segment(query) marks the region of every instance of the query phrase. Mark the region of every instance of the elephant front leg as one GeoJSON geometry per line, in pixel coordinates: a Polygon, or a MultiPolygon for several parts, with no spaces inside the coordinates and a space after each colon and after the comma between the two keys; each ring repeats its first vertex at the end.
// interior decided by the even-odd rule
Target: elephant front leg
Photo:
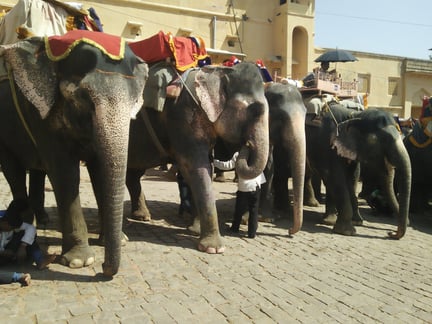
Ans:
{"type": "Polygon", "coordinates": [[[36,170],[29,170],[29,198],[30,204],[33,210],[36,217],[37,225],[41,225],[45,226],[49,221],[49,216],[44,207],[45,195],[45,182],[46,174],[44,171],[36,170]]]}
{"type": "MultiPolygon", "coordinates": [[[[322,221],[323,224],[330,225],[335,225],[338,217],[338,211],[336,205],[336,198],[334,195],[334,188],[336,184],[334,179],[330,179],[327,177],[323,179],[323,180],[326,192],[325,207],[325,212],[322,221]]],[[[323,173],[320,174],[324,174],[324,171],[323,173]]]]}
{"type": "Polygon", "coordinates": [[[355,235],[356,231],[353,225],[352,220],[352,213],[353,209],[349,192],[346,187],[346,182],[339,182],[328,186],[331,196],[334,200],[337,211],[337,218],[333,228],[333,232],[339,234],[351,236],[351,235],[355,235]]]}
{"type": "MultiPolygon", "coordinates": [[[[195,209],[198,217],[200,224],[200,236],[198,246],[198,250],[211,254],[216,254],[225,252],[225,247],[220,236],[217,212],[214,194],[209,169],[199,169],[189,174],[186,179],[192,190],[192,195],[195,205],[195,209]]],[[[182,171],[185,176],[187,173],[182,171]]]]}
{"type": "Polygon", "coordinates": [[[62,255],[60,259],[61,264],[74,268],[79,268],[93,264],[95,259],[94,253],[88,242],[88,232],[87,227],[82,210],[79,195],[79,165],[77,161],[76,166],[64,173],[65,169],[53,171],[48,175],[53,186],[56,199],[62,234],[62,255]]]}
{"type": "Polygon", "coordinates": [[[336,222],[334,225],[333,230],[334,233],[351,236],[356,234],[356,230],[352,222],[352,208],[349,199],[348,195],[342,194],[339,202],[337,203],[338,207],[338,214],[336,222]],[[347,199],[345,202],[341,199],[347,199]]]}
{"type": "Polygon", "coordinates": [[[335,199],[332,195],[330,190],[328,190],[325,203],[325,213],[322,222],[327,225],[335,225],[338,217],[337,210],[335,203],[335,199]]]}
{"type": "Polygon", "coordinates": [[[60,261],[61,264],[74,268],[79,268],[93,264],[95,259],[94,253],[88,242],[88,236],[87,227],[81,208],[81,207],[78,195],[67,212],[61,210],[64,209],[59,206],[59,215],[61,219],[63,237],[62,254],[60,261]]]}
{"type": "Polygon", "coordinates": [[[212,207],[210,213],[204,214],[200,217],[200,235],[198,247],[199,250],[210,254],[219,254],[225,252],[225,247],[222,241],[219,231],[218,219],[215,204],[213,209],[212,207]]]}
{"type": "Polygon", "coordinates": [[[304,189],[304,197],[303,204],[304,206],[317,207],[321,204],[320,203],[317,198],[312,184],[312,180],[310,176],[306,176],[305,178],[304,189]]]}
{"type": "Polygon", "coordinates": [[[348,183],[347,187],[349,191],[352,208],[352,219],[353,225],[358,226],[364,225],[363,224],[363,218],[360,213],[358,206],[358,199],[356,194],[360,177],[360,164],[358,163],[352,163],[351,169],[352,168],[353,170],[351,171],[353,176],[352,178],[348,179],[348,183]]]}

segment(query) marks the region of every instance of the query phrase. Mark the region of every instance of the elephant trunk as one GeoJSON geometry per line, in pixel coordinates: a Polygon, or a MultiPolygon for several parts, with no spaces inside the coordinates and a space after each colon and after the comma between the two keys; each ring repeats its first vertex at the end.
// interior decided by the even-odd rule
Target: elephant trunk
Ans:
{"type": "Polygon", "coordinates": [[[115,126],[110,127],[105,126],[104,130],[111,129],[113,133],[103,135],[98,137],[101,141],[100,145],[101,151],[100,162],[100,176],[98,177],[101,181],[99,190],[101,194],[100,197],[99,212],[102,219],[102,230],[104,234],[105,256],[103,266],[103,271],[104,275],[110,277],[116,274],[119,268],[121,256],[121,247],[123,216],[123,208],[127,161],[127,148],[129,127],[129,118],[121,121],[117,120],[115,126]],[[113,131],[113,127],[118,131],[113,131]]]}
{"type": "Polygon", "coordinates": [[[411,165],[409,156],[401,139],[397,139],[395,146],[395,154],[389,157],[389,161],[386,160],[388,169],[388,177],[386,177],[385,189],[391,209],[397,214],[398,220],[398,226],[397,231],[388,233],[391,238],[396,239],[402,238],[405,234],[408,223],[409,209],[411,186],[411,165]],[[396,170],[396,182],[397,190],[399,194],[397,200],[393,183],[395,172],[394,167],[396,170]]]}
{"type": "Polygon", "coordinates": [[[287,131],[284,135],[284,143],[288,143],[289,147],[285,148],[289,151],[293,188],[293,225],[289,230],[290,235],[297,233],[301,229],[303,220],[303,209],[304,187],[306,160],[306,139],[304,127],[305,121],[305,114],[300,112],[292,116],[291,115],[290,125],[286,126],[287,131]],[[301,125],[304,129],[300,129],[297,125],[301,125]]]}
{"type": "Polygon", "coordinates": [[[268,106],[265,100],[263,104],[264,113],[259,116],[256,123],[253,123],[247,132],[248,136],[245,143],[240,150],[236,163],[236,171],[239,177],[246,179],[252,179],[257,177],[264,169],[268,160],[269,148],[268,113],[268,106]]]}
{"type": "Polygon", "coordinates": [[[130,118],[130,110],[133,105],[133,103],[122,97],[112,97],[108,96],[94,99],[95,105],[96,115],[94,119],[95,139],[95,150],[97,153],[97,165],[95,169],[98,181],[93,186],[97,192],[99,213],[101,220],[101,230],[103,233],[105,249],[105,256],[103,265],[103,274],[108,277],[111,277],[117,273],[120,265],[124,199],[127,164],[127,155],[129,134],[130,118]]]}

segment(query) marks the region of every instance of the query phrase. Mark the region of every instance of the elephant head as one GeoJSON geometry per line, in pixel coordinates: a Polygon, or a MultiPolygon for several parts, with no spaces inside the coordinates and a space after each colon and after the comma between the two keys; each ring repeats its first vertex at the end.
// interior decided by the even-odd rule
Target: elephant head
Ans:
{"type": "Polygon", "coordinates": [[[333,145],[336,149],[339,155],[348,159],[360,161],[361,164],[367,163],[369,167],[380,168],[385,174],[385,181],[384,186],[387,198],[393,210],[398,216],[398,228],[396,233],[390,232],[389,237],[397,239],[402,238],[405,234],[408,221],[411,186],[411,166],[410,159],[394,120],[388,113],[377,110],[370,109],[360,113],[353,118],[339,124],[337,128],[338,134],[334,134],[334,138],[333,145]],[[395,195],[393,183],[395,175],[396,170],[396,182],[399,195],[397,200],[395,195]]]}
{"type": "Polygon", "coordinates": [[[267,161],[269,149],[268,116],[268,104],[264,94],[263,80],[257,66],[252,63],[241,63],[231,67],[209,67],[201,69],[195,76],[195,89],[198,101],[210,120],[214,125],[218,136],[228,143],[241,145],[236,165],[236,171],[240,177],[248,179],[257,177],[264,169],[267,161]]]}
{"type": "MultiPolygon", "coordinates": [[[[133,54],[126,45],[123,58],[115,60],[107,56],[97,47],[84,43],[75,46],[64,59],[54,62],[46,55],[44,38],[35,37],[14,44],[0,47],[0,50],[17,86],[26,99],[38,111],[29,118],[24,116],[23,123],[28,123],[35,135],[35,143],[44,162],[55,192],[60,217],[69,219],[62,221],[63,241],[63,259],[68,253],[78,255],[78,246],[87,240],[82,228],[86,229],[81,209],[72,217],[72,206],[79,205],[78,188],[68,189],[73,184],[64,184],[55,159],[61,156],[70,156],[76,159],[76,169],[80,159],[85,160],[92,165],[95,172],[91,178],[99,181],[93,184],[100,214],[104,222],[102,231],[109,240],[105,239],[105,261],[103,265],[105,275],[111,276],[118,272],[120,261],[121,231],[122,223],[124,189],[127,160],[127,153],[130,118],[141,108],[143,102],[142,95],[147,74],[147,65],[133,54]],[[64,150],[75,146],[74,153],[61,154],[54,157],[47,139],[58,135],[65,140],[64,150]]],[[[85,265],[85,261],[77,261],[72,257],[66,261],[70,266],[85,265]]]]}
{"type": "MultiPolygon", "coordinates": [[[[300,91],[294,86],[286,84],[274,83],[266,87],[265,94],[269,104],[270,126],[270,139],[271,143],[276,150],[283,153],[284,162],[290,164],[293,186],[293,226],[289,230],[289,235],[294,234],[300,230],[303,222],[303,199],[306,159],[306,144],[305,125],[306,111],[300,91]]],[[[276,157],[272,157],[275,159],[274,163],[282,164],[276,157]]],[[[288,197],[277,197],[280,199],[288,200],[288,197]]],[[[275,191],[275,200],[277,194],[275,191]]]]}

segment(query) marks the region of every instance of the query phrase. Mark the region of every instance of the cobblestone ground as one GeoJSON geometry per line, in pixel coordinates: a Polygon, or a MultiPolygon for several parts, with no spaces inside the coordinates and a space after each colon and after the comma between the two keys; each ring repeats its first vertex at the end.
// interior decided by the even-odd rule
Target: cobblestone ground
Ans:
{"type": "MultiPolygon", "coordinates": [[[[398,242],[386,238],[388,231],[395,229],[395,220],[388,218],[375,216],[363,202],[361,210],[366,220],[364,226],[357,228],[358,236],[348,237],[332,234],[331,227],[320,224],[322,208],[305,208],[303,231],[290,238],[287,233],[290,222],[285,218],[273,223],[260,223],[256,240],[251,240],[241,236],[230,236],[226,230],[233,211],[236,183],[215,183],[221,230],[227,249],[223,255],[208,255],[197,251],[197,238],[185,229],[191,220],[177,216],[178,200],[177,184],[163,177],[163,171],[153,171],[142,180],[154,219],[149,223],[129,222],[125,229],[130,241],[123,248],[121,270],[111,281],[105,281],[102,274],[103,249],[95,244],[96,261],[93,266],[81,269],[70,269],[54,263],[47,270],[39,271],[29,264],[18,269],[31,273],[33,279],[31,287],[21,287],[17,284],[0,286],[0,323],[242,323],[432,323],[432,215],[415,215],[405,237],[398,242]]],[[[60,238],[53,194],[47,182],[46,207],[53,221],[46,229],[38,229],[39,241],[50,253],[60,253],[60,238]]],[[[97,209],[88,178],[83,168],[81,198],[89,226],[91,244],[97,237],[97,209]]],[[[0,207],[5,209],[11,198],[9,188],[1,175],[0,180],[0,207]]],[[[125,212],[129,212],[129,198],[125,195],[125,212]]],[[[247,227],[242,227],[244,236],[247,227]]]]}

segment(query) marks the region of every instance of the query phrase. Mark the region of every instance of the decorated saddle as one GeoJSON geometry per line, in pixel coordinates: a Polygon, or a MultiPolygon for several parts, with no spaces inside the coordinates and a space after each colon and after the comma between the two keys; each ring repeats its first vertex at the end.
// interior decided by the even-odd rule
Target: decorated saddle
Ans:
{"type": "Polygon", "coordinates": [[[170,33],[163,33],[161,30],[159,33],[149,38],[135,42],[131,42],[128,44],[134,53],[149,64],[162,61],[169,59],[173,60],[174,66],[178,71],[183,72],[190,68],[198,66],[200,61],[209,59],[203,39],[200,37],[175,37],[170,33]]]}
{"type": "Polygon", "coordinates": [[[125,41],[121,37],[103,33],[84,30],[72,30],[63,35],[45,37],[45,46],[48,57],[54,61],[58,61],[68,56],[75,46],[83,42],[89,44],[98,48],[109,57],[114,60],[120,60],[124,57],[125,45],[125,41]]]}
{"type": "Polygon", "coordinates": [[[185,79],[185,73],[194,67],[210,64],[210,58],[206,51],[205,44],[202,38],[198,37],[175,37],[170,33],[165,33],[161,31],[151,37],[140,41],[127,43],[133,52],[147,63],[149,64],[149,76],[145,86],[144,92],[145,106],[162,112],[166,97],[177,97],[182,89],[182,82],[181,78],[185,79]]]}

